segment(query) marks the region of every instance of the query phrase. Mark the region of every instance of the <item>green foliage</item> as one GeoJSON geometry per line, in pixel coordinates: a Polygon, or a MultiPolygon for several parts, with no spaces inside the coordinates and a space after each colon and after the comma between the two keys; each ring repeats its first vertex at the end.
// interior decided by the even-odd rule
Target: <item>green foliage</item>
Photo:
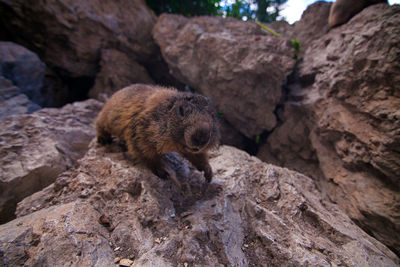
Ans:
{"type": "Polygon", "coordinates": [[[255,143],[258,144],[260,143],[260,135],[257,135],[255,138],[255,143]]]}
{"type": "Polygon", "coordinates": [[[217,115],[219,118],[223,118],[224,116],[222,112],[221,111],[217,111],[217,115]]]}
{"type": "Polygon", "coordinates": [[[296,60],[298,59],[298,56],[300,52],[301,48],[300,42],[299,41],[295,39],[291,39],[291,43],[293,47],[295,50],[295,54],[293,58],[296,60]]]}
{"type": "Polygon", "coordinates": [[[228,17],[233,17],[238,19],[242,19],[245,17],[249,19],[253,17],[254,11],[252,11],[250,7],[250,3],[244,1],[238,0],[236,0],[231,6],[227,6],[225,11],[226,13],[225,15],[228,17]]]}
{"type": "Polygon", "coordinates": [[[283,3],[287,2],[287,0],[257,0],[253,1],[256,2],[258,7],[256,13],[256,17],[259,21],[269,23],[267,22],[272,22],[277,20],[278,17],[281,10],[280,7],[283,3]]]}
{"type": "Polygon", "coordinates": [[[288,0],[237,0],[229,6],[227,0],[192,0],[194,1],[186,0],[146,0],[149,7],[154,10],[157,15],[164,13],[168,13],[181,14],[188,17],[203,15],[219,15],[233,17],[244,20],[257,19],[262,22],[271,22],[276,20],[279,15],[281,5],[288,0]]]}

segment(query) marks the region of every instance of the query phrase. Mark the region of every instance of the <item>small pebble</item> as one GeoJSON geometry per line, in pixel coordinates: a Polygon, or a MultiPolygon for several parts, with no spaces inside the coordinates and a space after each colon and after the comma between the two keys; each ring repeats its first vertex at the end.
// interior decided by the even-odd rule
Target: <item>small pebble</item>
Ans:
{"type": "Polygon", "coordinates": [[[114,250],[114,251],[118,251],[120,248],[121,247],[116,247],[114,250]]]}
{"type": "Polygon", "coordinates": [[[114,263],[116,264],[122,259],[120,257],[116,257],[114,260],[114,263]]]}
{"type": "Polygon", "coordinates": [[[128,267],[132,265],[133,263],[133,261],[129,259],[122,259],[119,261],[119,265],[121,266],[128,267]]]}

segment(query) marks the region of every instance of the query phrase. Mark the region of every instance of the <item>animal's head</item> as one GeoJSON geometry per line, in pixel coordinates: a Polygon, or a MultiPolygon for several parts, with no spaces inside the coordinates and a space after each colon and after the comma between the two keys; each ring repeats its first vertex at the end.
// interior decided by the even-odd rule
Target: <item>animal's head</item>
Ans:
{"type": "Polygon", "coordinates": [[[169,110],[170,113],[168,117],[169,118],[168,127],[170,134],[174,141],[182,145],[187,152],[194,153],[198,153],[210,148],[217,146],[219,142],[220,136],[216,115],[216,111],[210,99],[202,95],[189,93],[178,93],[171,102],[169,110]]]}

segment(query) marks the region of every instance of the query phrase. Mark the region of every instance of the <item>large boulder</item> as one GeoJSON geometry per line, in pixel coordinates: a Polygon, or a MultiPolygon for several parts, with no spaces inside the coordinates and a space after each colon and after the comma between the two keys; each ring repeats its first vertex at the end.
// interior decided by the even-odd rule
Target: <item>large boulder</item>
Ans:
{"type": "Polygon", "coordinates": [[[233,127],[249,138],[253,138],[265,131],[269,131],[275,127],[277,122],[274,111],[282,96],[282,86],[291,72],[295,63],[293,57],[295,52],[288,40],[264,33],[255,23],[240,21],[232,18],[212,17],[197,17],[189,19],[182,16],[163,14],[159,18],[153,30],[153,36],[160,47],[163,56],[170,68],[172,75],[201,93],[210,97],[224,117],[233,127]]]}
{"type": "Polygon", "coordinates": [[[25,197],[51,184],[60,173],[75,166],[77,160],[84,155],[88,148],[88,144],[95,134],[93,124],[95,118],[101,107],[101,103],[95,100],[89,100],[84,102],[79,102],[57,109],[46,108],[29,115],[16,115],[3,118],[0,122],[0,155],[1,159],[0,168],[0,223],[6,222],[13,218],[16,204],[25,197]]]}
{"type": "Polygon", "coordinates": [[[23,265],[61,266],[66,265],[109,266],[118,261],[125,266],[236,266],[337,266],[396,266],[398,259],[390,250],[358,228],[336,205],[323,201],[312,180],[298,173],[267,164],[235,148],[223,146],[212,154],[211,164],[215,173],[214,181],[208,186],[202,175],[175,154],[169,155],[167,159],[185,186],[185,193],[181,192],[170,181],[160,179],[141,166],[134,166],[131,160],[125,157],[118,144],[98,148],[94,141],[86,156],[80,160],[79,167],[61,174],[53,184],[22,201],[18,207],[18,219],[0,226],[0,258],[3,263],[16,263],[23,265]]]}
{"type": "Polygon", "coordinates": [[[37,104],[42,105],[44,102],[41,92],[46,67],[36,54],[17,44],[10,42],[0,42],[0,76],[2,76],[13,83],[19,89],[19,93],[25,94],[31,101],[37,104]]]}
{"type": "Polygon", "coordinates": [[[100,62],[101,70],[96,76],[94,87],[89,92],[90,97],[103,101],[107,100],[112,94],[121,89],[135,83],[154,84],[154,82],[144,67],[139,64],[126,54],[114,49],[105,49],[101,51],[101,60],[100,62]]]}
{"type": "Polygon", "coordinates": [[[82,0],[54,0],[42,2],[15,0],[17,1],[0,0],[0,21],[1,25],[0,36],[4,39],[15,41],[38,53],[40,57],[48,65],[66,75],[73,77],[94,77],[97,72],[101,49],[114,47],[126,52],[138,61],[144,61],[152,57],[157,49],[151,35],[151,30],[156,20],[156,16],[146,5],[144,0],[123,1],[123,0],[110,1],[94,0],[90,1],[82,0]]]}
{"type": "Polygon", "coordinates": [[[378,4],[365,9],[346,24],[332,30],[328,33],[310,43],[296,71],[296,77],[289,86],[289,102],[284,107],[284,123],[269,136],[266,144],[258,156],[264,160],[275,154],[277,161],[285,166],[300,170],[298,161],[310,159],[309,170],[317,163],[322,174],[321,189],[325,191],[330,199],[338,203],[354,221],[369,233],[384,243],[400,256],[400,156],[399,152],[400,136],[400,55],[399,6],[388,6],[384,4],[378,4]],[[294,155],[298,155],[298,160],[293,161],[294,155]]]}

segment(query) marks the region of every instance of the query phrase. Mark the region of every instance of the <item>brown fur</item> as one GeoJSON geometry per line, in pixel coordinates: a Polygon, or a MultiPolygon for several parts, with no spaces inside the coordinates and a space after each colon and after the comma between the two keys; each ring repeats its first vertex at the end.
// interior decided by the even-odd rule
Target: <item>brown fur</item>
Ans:
{"type": "Polygon", "coordinates": [[[145,163],[154,173],[163,178],[168,175],[179,187],[179,183],[171,172],[171,168],[165,165],[162,159],[162,155],[174,151],[179,152],[189,160],[195,167],[204,172],[206,180],[211,182],[212,170],[208,160],[207,151],[219,144],[219,133],[215,110],[209,99],[203,96],[196,94],[180,92],[174,89],[140,84],[135,84],[118,91],[111,97],[100,112],[96,121],[97,140],[102,144],[110,143],[113,135],[125,142],[131,156],[145,163]]]}
{"type": "Polygon", "coordinates": [[[387,3],[387,0],[337,0],[331,7],[328,22],[330,27],[332,27],[346,23],[351,18],[356,14],[366,7],[373,4],[382,3],[387,3]]]}

